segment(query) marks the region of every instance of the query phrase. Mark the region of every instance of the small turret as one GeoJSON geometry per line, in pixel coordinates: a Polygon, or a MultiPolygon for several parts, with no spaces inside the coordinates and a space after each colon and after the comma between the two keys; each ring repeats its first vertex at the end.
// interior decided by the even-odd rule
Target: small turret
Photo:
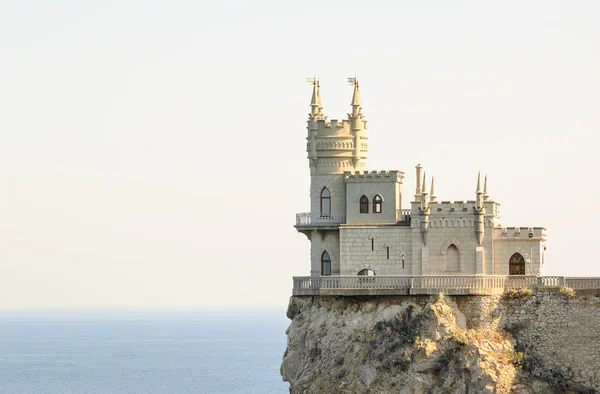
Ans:
{"type": "Polygon", "coordinates": [[[484,222],[485,208],[483,204],[484,199],[483,198],[484,192],[481,187],[481,179],[480,172],[478,172],[478,177],[476,195],[476,204],[474,208],[475,222],[475,227],[474,231],[476,235],[479,246],[481,246],[483,241],[485,231],[484,222]]]}
{"type": "Polygon", "coordinates": [[[483,199],[484,201],[488,201],[489,200],[488,187],[488,180],[487,175],[485,175],[484,186],[483,195],[483,199]]]}
{"type": "Polygon", "coordinates": [[[415,166],[416,172],[416,186],[415,193],[414,198],[415,196],[415,201],[420,201],[422,185],[421,183],[422,173],[422,166],[418,163],[416,167],[415,166]]]}
{"type": "Polygon", "coordinates": [[[484,193],[482,188],[481,187],[481,179],[480,172],[478,172],[478,176],[476,192],[476,207],[478,208],[482,208],[483,206],[483,197],[484,193]]]}
{"type": "Polygon", "coordinates": [[[313,85],[313,89],[310,106],[311,108],[310,118],[315,120],[319,120],[323,119],[323,108],[320,91],[320,85],[319,81],[315,78],[310,78],[309,80],[313,85]]]}
{"type": "Polygon", "coordinates": [[[362,105],[360,97],[358,80],[355,78],[349,78],[349,82],[353,83],[354,85],[354,90],[351,104],[352,108],[352,118],[356,118],[362,115],[361,110],[362,112],[362,105]]]}
{"type": "Polygon", "coordinates": [[[434,177],[432,176],[431,184],[430,201],[432,202],[436,202],[437,200],[437,198],[435,194],[434,183],[434,177]]]}
{"type": "Polygon", "coordinates": [[[424,245],[427,245],[429,236],[429,217],[430,213],[429,198],[429,194],[426,188],[426,176],[424,172],[422,181],[423,189],[421,192],[421,199],[420,206],[421,218],[420,229],[424,245]]]}
{"type": "Polygon", "coordinates": [[[429,198],[429,194],[426,187],[426,176],[424,172],[423,174],[423,182],[422,180],[423,189],[421,193],[421,209],[424,210],[428,210],[429,208],[429,202],[430,202],[429,198]]]}

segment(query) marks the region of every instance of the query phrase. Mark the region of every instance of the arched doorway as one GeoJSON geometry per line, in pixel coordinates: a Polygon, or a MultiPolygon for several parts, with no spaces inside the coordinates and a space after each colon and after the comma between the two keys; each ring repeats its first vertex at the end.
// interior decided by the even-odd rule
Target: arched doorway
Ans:
{"type": "Polygon", "coordinates": [[[525,261],[523,257],[520,253],[515,253],[510,257],[509,264],[509,275],[525,275],[525,261]]]}
{"type": "Polygon", "coordinates": [[[375,272],[372,270],[368,269],[364,269],[358,272],[359,277],[360,276],[375,276],[375,272]]]}

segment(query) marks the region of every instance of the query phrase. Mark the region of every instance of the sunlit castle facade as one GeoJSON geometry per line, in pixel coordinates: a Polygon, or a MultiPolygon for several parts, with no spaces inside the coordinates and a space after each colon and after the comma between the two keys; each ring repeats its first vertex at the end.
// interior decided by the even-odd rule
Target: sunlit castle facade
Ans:
{"type": "Polygon", "coordinates": [[[311,243],[311,276],[353,275],[543,275],[546,232],[543,227],[503,227],[500,221],[500,204],[492,200],[488,194],[487,176],[483,181],[478,176],[474,200],[460,201],[444,201],[436,197],[433,178],[428,182],[421,166],[416,165],[416,189],[409,207],[401,207],[404,172],[396,170],[380,171],[368,171],[366,165],[368,146],[367,122],[363,114],[358,82],[353,79],[354,89],[350,112],[345,120],[328,120],[324,114],[318,83],[314,83],[308,123],[307,148],[311,179],[310,193],[311,212],[296,214],[296,229],[307,236],[311,243]]]}

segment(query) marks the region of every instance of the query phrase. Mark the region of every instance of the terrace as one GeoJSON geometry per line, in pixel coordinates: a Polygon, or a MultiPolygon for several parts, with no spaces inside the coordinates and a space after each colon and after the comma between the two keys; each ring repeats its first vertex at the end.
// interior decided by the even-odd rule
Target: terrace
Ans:
{"type": "Polygon", "coordinates": [[[343,296],[366,295],[415,295],[420,294],[433,295],[442,292],[449,295],[491,295],[504,293],[507,289],[526,288],[534,289],[546,287],[567,287],[577,290],[600,289],[600,277],[590,277],[536,276],[471,275],[473,276],[319,276],[293,277],[293,295],[339,295],[343,296]]]}

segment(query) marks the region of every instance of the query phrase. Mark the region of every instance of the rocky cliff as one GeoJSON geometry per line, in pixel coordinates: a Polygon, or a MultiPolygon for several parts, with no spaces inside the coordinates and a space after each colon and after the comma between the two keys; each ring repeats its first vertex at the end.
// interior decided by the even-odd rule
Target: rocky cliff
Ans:
{"type": "Polygon", "coordinates": [[[560,393],[569,392],[600,393],[600,295],[593,294],[571,297],[557,291],[536,294],[516,293],[501,296],[372,296],[366,297],[303,296],[291,297],[287,315],[292,321],[287,333],[288,341],[281,368],[283,379],[289,382],[291,393],[560,393]]]}

